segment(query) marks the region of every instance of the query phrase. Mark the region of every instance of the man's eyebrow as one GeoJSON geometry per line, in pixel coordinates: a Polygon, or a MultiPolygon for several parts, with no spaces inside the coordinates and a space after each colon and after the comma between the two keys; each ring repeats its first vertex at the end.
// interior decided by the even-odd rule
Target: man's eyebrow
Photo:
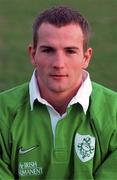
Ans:
{"type": "MultiPolygon", "coordinates": [[[[38,48],[43,49],[55,49],[55,48],[49,45],[40,45],[40,47],[38,48]]],[[[75,46],[67,46],[69,47],[64,47],[65,50],[79,50],[79,48],[75,46]]]]}
{"type": "Polygon", "coordinates": [[[52,48],[53,50],[53,47],[45,45],[41,45],[40,48],[41,49],[48,48],[52,48]]]}
{"type": "Polygon", "coordinates": [[[68,47],[63,48],[66,49],[70,49],[79,50],[79,48],[75,46],[70,46],[68,47]]]}

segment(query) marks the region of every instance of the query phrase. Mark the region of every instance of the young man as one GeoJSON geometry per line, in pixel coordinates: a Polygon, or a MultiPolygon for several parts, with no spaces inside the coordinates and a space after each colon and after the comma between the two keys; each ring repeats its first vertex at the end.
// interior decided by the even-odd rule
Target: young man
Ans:
{"type": "Polygon", "coordinates": [[[117,162],[117,94],[110,90],[98,84],[91,82],[89,74],[85,69],[88,67],[92,54],[92,48],[88,47],[88,43],[90,34],[89,25],[87,21],[79,12],[67,7],[56,7],[45,11],[36,18],[33,28],[33,44],[29,46],[29,54],[33,65],[35,69],[30,82],[28,83],[4,92],[0,96],[0,179],[42,179],[53,180],[57,179],[100,180],[108,180],[117,178],[117,169],[116,171],[117,162]]]}

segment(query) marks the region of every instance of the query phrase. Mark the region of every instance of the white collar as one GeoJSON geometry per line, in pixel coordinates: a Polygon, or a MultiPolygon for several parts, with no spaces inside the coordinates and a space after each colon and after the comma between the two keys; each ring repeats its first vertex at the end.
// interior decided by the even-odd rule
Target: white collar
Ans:
{"type": "Polygon", "coordinates": [[[89,74],[87,71],[83,71],[83,81],[78,91],[77,92],[77,93],[72,99],[68,105],[68,107],[76,103],[79,103],[82,107],[84,111],[85,115],[88,109],[89,103],[89,98],[91,94],[92,90],[92,86],[89,74]]]}
{"type": "MultiPolygon", "coordinates": [[[[88,72],[86,71],[84,71],[83,74],[83,82],[80,87],[78,91],[77,92],[77,93],[72,99],[68,105],[69,108],[72,105],[77,103],[81,104],[81,105],[83,109],[85,114],[86,114],[89,104],[89,98],[91,94],[92,90],[92,87],[90,77],[88,72]]],[[[31,79],[29,85],[30,100],[31,110],[33,110],[33,104],[36,99],[41,103],[46,105],[52,107],[45,99],[41,98],[40,93],[37,82],[35,74],[35,71],[34,71],[31,79]]]]}

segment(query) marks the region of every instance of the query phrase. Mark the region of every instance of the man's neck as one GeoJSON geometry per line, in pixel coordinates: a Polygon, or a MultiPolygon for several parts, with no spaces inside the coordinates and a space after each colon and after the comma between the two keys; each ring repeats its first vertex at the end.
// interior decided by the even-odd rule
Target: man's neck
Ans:
{"type": "Polygon", "coordinates": [[[45,93],[41,92],[41,89],[40,91],[41,97],[46,100],[49,104],[51,104],[54,109],[61,115],[65,113],[68,105],[71,100],[76,94],[78,90],[79,89],[74,89],[76,90],[72,90],[72,92],[67,93],[63,93],[47,92],[45,93]]]}

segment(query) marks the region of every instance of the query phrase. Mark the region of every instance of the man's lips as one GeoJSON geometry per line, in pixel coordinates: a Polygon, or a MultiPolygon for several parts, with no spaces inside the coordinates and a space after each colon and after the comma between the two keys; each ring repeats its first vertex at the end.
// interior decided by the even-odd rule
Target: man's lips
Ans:
{"type": "Polygon", "coordinates": [[[66,74],[51,74],[50,76],[53,78],[59,79],[60,78],[65,78],[69,76],[66,74]]]}
{"type": "Polygon", "coordinates": [[[67,77],[67,75],[51,75],[49,76],[56,77],[67,77]]]}

